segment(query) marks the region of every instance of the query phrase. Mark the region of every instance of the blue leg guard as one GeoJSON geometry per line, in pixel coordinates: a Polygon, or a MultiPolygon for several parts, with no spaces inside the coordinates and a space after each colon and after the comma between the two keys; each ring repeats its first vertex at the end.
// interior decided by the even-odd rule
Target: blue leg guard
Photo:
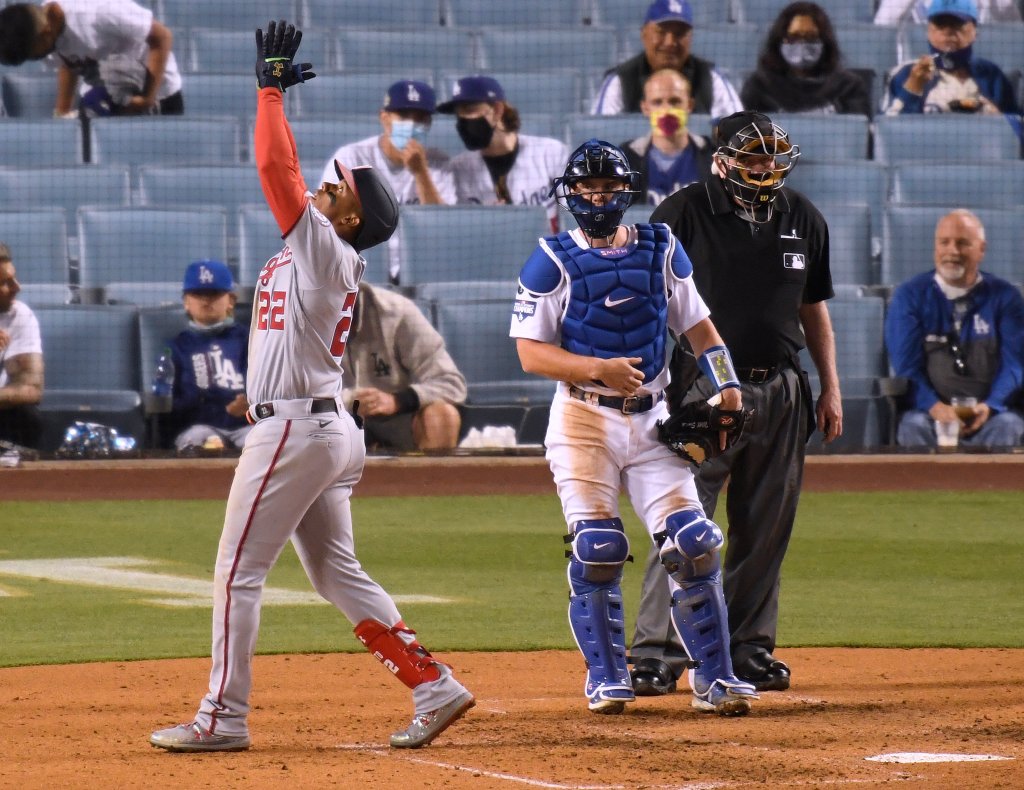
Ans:
{"type": "Polygon", "coordinates": [[[758,698],[754,686],[739,681],[734,675],[730,653],[728,618],[722,587],[719,555],[724,539],[719,527],[698,511],[680,511],[666,518],[666,533],[660,549],[661,560],[669,574],[681,587],[673,593],[671,616],[674,628],[695,666],[690,672],[690,683],[694,693],[692,706],[703,711],[715,711],[725,715],[742,715],[749,711],[751,699],[758,698]]]}
{"type": "Polygon", "coordinates": [[[588,670],[585,692],[590,710],[606,714],[619,714],[634,697],[626,659],[624,617],[620,584],[623,566],[629,557],[629,545],[621,520],[617,519],[581,521],[574,524],[572,536],[567,538],[572,547],[568,572],[570,587],[569,621],[576,642],[585,659],[588,670]]]}

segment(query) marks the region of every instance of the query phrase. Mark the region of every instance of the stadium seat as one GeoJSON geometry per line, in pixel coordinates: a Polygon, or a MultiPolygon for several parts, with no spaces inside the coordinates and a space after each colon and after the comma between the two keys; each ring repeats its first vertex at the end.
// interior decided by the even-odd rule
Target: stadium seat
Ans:
{"type": "MultiPolygon", "coordinates": [[[[249,78],[239,83],[252,89],[251,100],[255,102],[254,52],[255,48],[254,32],[256,25],[250,26],[237,25],[229,30],[196,29],[189,32],[188,39],[188,57],[185,70],[192,74],[231,74],[249,78]]],[[[333,42],[327,32],[315,30],[304,30],[299,54],[299,62],[309,62],[315,64],[314,73],[321,74],[335,68],[335,58],[333,52],[333,42]]],[[[191,114],[190,101],[190,75],[186,74],[183,94],[187,113],[191,114]]],[[[201,8],[207,8],[218,5],[218,3],[201,3],[201,8]]],[[[258,25],[266,29],[267,19],[258,25]]]]}
{"type": "MultiPolygon", "coordinates": [[[[521,445],[539,445],[543,443],[549,421],[550,405],[533,405],[528,408],[517,436],[517,443],[521,445]]],[[[555,386],[551,386],[552,396],[555,386]]]]}
{"type": "MultiPolygon", "coordinates": [[[[635,31],[640,28],[651,0],[591,0],[591,24],[635,31]]],[[[690,2],[695,28],[700,29],[708,25],[719,25],[734,21],[734,6],[738,0],[718,0],[711,2],[690,2]]]]}
{"type": "Polygon", "coordinates": [[[18,299],[31,307],[69,304],[73,297],[73,293],[67,284],[55,283],[26,283],[19,280],[20,289],[18,299]]]}
{"type": "Polygon", "coordinates": [[[269,8],[266,4],[253,2],[249,0],[218,0],[214,2],[198,2],[194,0],[159,0],[160,4],[157,18],[177,35],[187,28],[205,28],[228,31],[247,31],[250,38],[246,51],[251,55],[254,50],[253,31],[258,27],[266,30],[269,19],[285,19],[291,22],[300,21],[299,8],[300,0],[281,0],[269,8]]]}
{"type": "Polygon", "coordinates": [[[859,24],[843,23],[835,26],[835,31],[845,67],[853,69],[870,69],[875,71],[880,86],[885,77],[899,62],[898,29],[894,27],[875,25],[868,22],[859,24]]]}
{"type": "MultiPolygon", "coordinates": [[[[180,302],[180,282],[179,285],[179,302],[176,306],[144,307],[138,311],[139,355],[137,362],[139,369],[143,394],[148,394],[149,384],[153,379],[158,358],[170,341],[188,326],[188,318],[180,302]]],[[[142,402],[146,403],[145,396],[142,402]]]]}
{"type": "Polygon", "coordinates": [[[799,146],[801,152],[800,163],[813,162],[829,163],[848,160],[866,160],[869,153],[869,118],[861,115],[823,115],[788,113],[773,113],[771,119],[788,132],[791,142],[799,146]]]}
{"type": "Polygon", "coordinates": [[[75,165],[83,163],[82,131],[79,122],[61,119],[39,120],[22,120],[11,118],[0,123],[0,148],[3,152],[5,166],[15,164],[26,167],[53,167],[75,165]]]}
{"type": "Polygon", "coordinates": [[[941,163],[1019,160],[1021,143],[1012,125],[1001,115],[970,116],[954,114],[926,114],[928,115],[878,116],[875,122],[875,159],[892,165],[916,161],[926,161],[925,167],[934,167],[941,163]]]}
{"type": "Polygon", "coordinates": [[[650,133],[651,127],[647,117],[639,113],[602,116],[601,115],[579,114],[568,116],[567,123],[566,142],[570,149],[574,149],[587,140],[595,137],[617,145],[637,137],[650,133]]]}
{"type": "MultiPolygon", "coordinates": [[[[817,0],[817,4],[823,8],[837,29],[850,23],[871,23],[874,17],[874,9],[875,3],[871,0],[817,0]]],[[[736,0],[739,9],[740,21],[756,25],[761,29],[766,30],[776,18],[785,3],[770,3],[763,0],[736,0]]]]}
{"type": "Polygon", "coordinates": [[[6,72],[2,78],[2,93],[3,105],[11,118],[52,119],[57,96],[56,73],[22,73],[6,72]]]}
{"type": "Polygon", "coordinates": [[[897,165],[892,172],[892,203],[897,204],[936,205],[950,207],[957,206],[971,208],[983,207],[1002,208],[1024,205],[1024,161],[968,164],[946,164],[938,167],[919,164],[897,165]]]}
{"type": "MultiPolygon", "coordinates": [[[[733,73],[752,70],[756,67],[758,54],[764,29],[748,24],[714,24],[695,29],[691,49],[694,55],[712,62],[717,69],[733,73]]],[[[626,30],[623,43],[626,47],[623,54],[631,54],[641,51],[638,30],[626,30]]]]}
{"type": "Polygon", "coordinates": [[[189,206],[200,204],[221,205],[232,215],[242,205],[261,200],[263,195],[256,168],[251,164],[228,164],[178,167],[161,165],[143,166],[138,169],[139,187],[139,205],[152,208],[189,206]]]}
{"type": "Polygon", "coordinates": [[[102,118],[91,121],[91,161],[96,164],[127,164],[132,165],[173,164],[177,165],[204,164],[223,165],[242,161],[239,144],[239,121],[233,118],[195,119],[184,117],[153,117],[149,118],[102,118]]]}
{"type": "MultiPolygon", "coordinates": [[[[952,206],[930,207],[892,205],[886,210],[883,228],[881,277],[883,284],[896,286],[910,277],[933,268],[934,234],[937,221],[951,210],[952,206]]],[[[1024,226],[1024,207],[1002,209],[982,208],[973,210],[985,226],[987,245],[986,253],[981,265],[981,270],[1019,284],[1024,278],[1020,264],[1020,248],[1021,230],[1024,226]]]]}
{"type": "MultiPolygon", "coordinates": [[[[257,93],[254,86],[251,70],[244,74],[223,74],[201,73],[187,75],[183,93],[186,106],[186,113],[189,118],[194,118],[234,116],[241,121],[255,115],[257,103],[257,93]]],[[[292,115],[295,91],[285,93],[284,101],[286,114],[292,115]]]]}
{"type": "MultiPolygon", "coordinates": [[[[578,113],[585,109],[582,105],[582,80],[577,69],[556,69],[545,71],[486,72],[500,83],[509,102],[522,114],[544,114],[562,117],[569,114],[578,113]]],[[[440,77],[439,102],[450,99],[456,79],[466,76],[465,72],[446,71],[440,77]]]]}
{"type": "Polygon", "coordinates": [[[358,27],[372,28],[380,30],[396,27],[427,27],[440,25],[441,10],[439,0],[418,0],[414,3],[407,0],[334,0],[300,0],[303,29],[351,28],[358,27]]]}
{"type": "Polygon", "coordinates": [[[103,301],[103,289],[108,283],[119,282],[153,283],[169,281],[180,277],[188,263],[201,259],[227,260],[226,213],[221,207],[208,206],[192,210],[83,208],[78,211],[78,232],[80,248],[79,272],[83,301],[103,301]]]}
{"type": "Polygon", "coordinates": [[[21,282],[38,284],[43,283],[65,285],[69,283],[67,225],[67,216],[63,208],[41,208],[26,211],[8,210],[0,211],[0,241],[9,247],[21,282]]]}
{"type": "Polygon", "coordinates": [[[586,73],[600,74],[617,63],[616,31],[610,28],[594,28],[582,27],[569,34],[562,28],[533,29],[511,29],[495,27],[483,29],[480,34],[480,67],[483,72],[537,71],[574,68],[586,73]]]}
{"type": "Polygon", "coordinates": [[[151,282],[142,283],[129,281],[125,282],[108,282],[103,287],[103,300],[105,304],[118,305],[131,305],[139,307],[176,306],[180,307],[182,303],[182,283],[180,279],[173,281],[151,282]]]}
{"type": "MultiPolygon", "coordinates": [[[[466,73],[475,72],[477,62],[475,37],[471,31],[436,28],[409,30],[376,30],[352,29],[347,27],[341,29],[336,36],[340,57],[340,68],[349,71],[371,70],[421,72],[425,70],[449,69],[462,70],[466,73]]],[[[335,105],[335,112],[342,108],[335,105]]]]}
{"type": "MultiPolygon", "coordinates": [[[[315,178],[312,182],[307,177],[307,186],[315,189],[328,159],[340,146],[380,134],[382,130],[378,114],[374,112],[361,115],[307,118],[300,118],[289,121],[295,140],[304,174],[308,171],[315,171],[315,178]]],[[[254,161],[253,151],[250,146],[249,153],[250,161],[254,161]]],[[[249,136],[252,140],[253,129],[250,125],[249,136]]]]}
{"type": "Polygon", "coordinates": [[[869,204],[865,203],[835,203],[823,201],[816,204],[828,223],[830,242],[830,267],[833,283],[850,284],[875,284],[880,280],[872,256],[872,230],[869,204]]]}
{"type": "Polygon", "coordinates": [[[871,210],[872,227],[875,235],[880,236],[883,214],[888,195],[888,169],[884,164],[872,161],[839,161],[835,163],[807,161],[801,158],[787,178],[786,185],[808,196],[816,205],[820,202],[843,203],[866,203],[871,210]]]}
{"type": "Polygon", "coordinates": [[[411,205],[404,207],[398,230],[402,251],[401,281],[403,286],[413,286],[429,282],[449,282],[458,280],[485,279],[514,282],[523,264],[536,245],[539,237],[551,231],[543,206],[431,206],[411,205]],[[468,228],[477,229],[480,233],[466,233],[468,228]]]}
{"type": "MultiPolygon", "coordinates": [[[[476,28],[492,26],[505,28],[528,27],[532,30],[561,30],[581,25],[589,13],[589,0],[559,0],[555,2],[548,0],[519,0],[513,3],[503,2],[482,2],[478,0],[446,0],[445,23],[449,26],[476,28]]],[[[562,33],[568,38],[577,34],[574,29],[562,33]]]]}
{"type": "Polygon", "coordinates": [[[314,118],[333,117],[340,114],[351,115],[365,115],[379,113],[388,87],[395,82],[408,79],[420,80],[432,85],[435,81],[433,69],[424,67],[401,72],[383,71],[320,75],[294,92],[296,96],[296,118],[314,118]]]}
{"type": "Polygon", "coordinates": [[[125,165],[95,166],[82,165],[69,167],[53,168],[16,167],[0,168],[0,209],[13,210],[34,207],[58,207],[64,209],[68,217],[74,218],[78,206],[88,204],[103,204],[117,206],[128,206],[132,200],[129,185],[129,168],[125,165]]]}

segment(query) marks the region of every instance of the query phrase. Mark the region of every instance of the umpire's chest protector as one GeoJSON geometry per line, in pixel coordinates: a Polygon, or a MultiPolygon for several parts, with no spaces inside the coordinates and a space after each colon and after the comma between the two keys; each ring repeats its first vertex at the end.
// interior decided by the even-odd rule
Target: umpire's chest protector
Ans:
{"type": "Polygon", "coordinates": [[[664,366],[667,311],[665,276],[665,258],[670,249],[670,234],[666,226],[638,226],[636,246],[612,249],[584,249],[577,246],[567,231],[546,240],[549,248],[562,264],[570,280],[570,295],[562,325],[562,345],[570,352],[602,358],[640,357],[645,382],[653,380],[664,366]]]}

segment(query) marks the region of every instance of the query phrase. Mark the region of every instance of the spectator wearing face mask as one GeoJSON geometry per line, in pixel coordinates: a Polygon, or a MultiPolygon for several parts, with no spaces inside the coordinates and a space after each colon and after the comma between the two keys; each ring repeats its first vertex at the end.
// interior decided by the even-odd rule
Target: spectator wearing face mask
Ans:
{"type": "Polygon", "coordinates": [[[517,109],[507,101],[502,85],[492,77],[478,75],[459,78],[452,87],[452,99],[438,106],[438,112],[456,115],[456,130],[468,150],[451,159],[450,168],[454,178],[457,202],[487,205],[543,205],[547,210],[553,233],[558,231],[557,203],[550,193],[552,180],[562,174],[568,151],[564,143],[556,139],[520,133],[520,118],[517,109]]]}
{"type": "Polygon", "coordinates": [[[871,115],[869,91],[866,82],[855,72],[842,68],[841,54],[831,22],[826,12],[814,2],[794,2],[785,7],[777,16],[768,32],[758,60],[758,69],[747,78],[741,90],[741,100],[745,108],[763,112],[803,112],[871,115]]]}
{"type": "MultiPolygon", "coordinates": [[[[387,179],[400,205],[416,204],[429,205],[454,204],[456,197],[452,176],[447,167],[449,157],[442,150],[425,146],[436,110],[435,91],[425,83],[412,80],[394,82],[387,90],[379,116],[382,134],[339,147],[326,161],[320,182],[334,183],[338,180],[333,162],[340,161],[351,167],[370,166],[387,179]]],[[[389,275],[392,283],[399,283],[401,262],[400,243],[397,234],[388,241],[389,275]]]]}
{"type": "Polygon", "coordinates": [[[897,67],[889,76],[889,86],[884,109],[887,115],[952,112],[994,114],[1003,113],[1017,115],[1021,112],[1012,84],[998,65],[973,54],[973,45],[978,35],[979,12],[975,0],[932,0],[928,12],[927,35],[930,52],[897,67]]]}

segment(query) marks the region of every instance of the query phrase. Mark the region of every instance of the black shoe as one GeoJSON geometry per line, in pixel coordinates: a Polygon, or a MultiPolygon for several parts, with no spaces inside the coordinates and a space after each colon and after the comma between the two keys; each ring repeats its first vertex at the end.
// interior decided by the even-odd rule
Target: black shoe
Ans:
{"type": "Polygon", "coordinates": [[[655,658],[639,658],[632,661],[634,665],[630,673],[635,696],[660,696],[674,693],[676,689],[676,681],[674,673],[667,663],[655,658]]]}
{"type": "Polygon", "coordinates": [[[745,661],[734,666],[734,672],[739,679],[754,685],[758,691],[783,691],[788,689],[790,685],[790,669],[785,663],[774,658],[771,654],[760,652],[753,655],[745,661]]]}

